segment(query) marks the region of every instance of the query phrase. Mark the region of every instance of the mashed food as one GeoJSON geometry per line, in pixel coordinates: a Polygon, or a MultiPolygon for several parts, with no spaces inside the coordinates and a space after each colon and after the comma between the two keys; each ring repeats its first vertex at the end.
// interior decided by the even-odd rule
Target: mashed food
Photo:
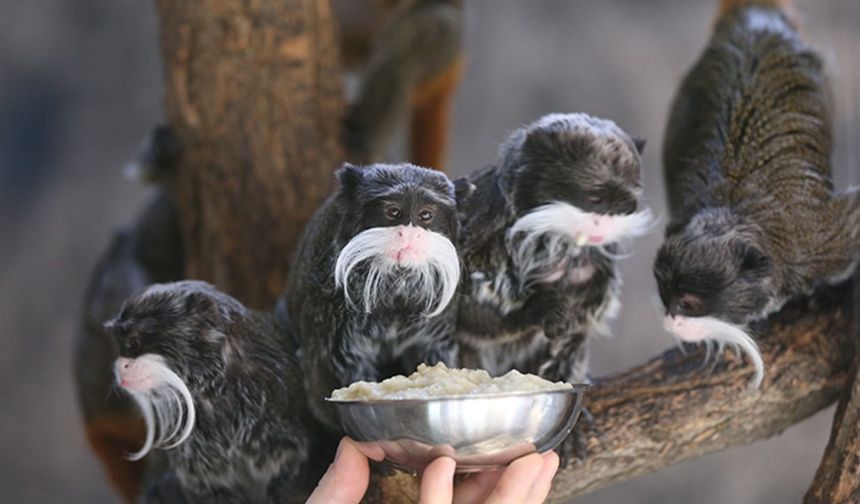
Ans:
{"type": "Polygon", "coordinates": [[[573,385],[563,382],[554,383],[531,374],[524,374],[513,370],[500,377],[492,378],[486,370],[450,369],[442,362],[432,366],[420,364],[415,372],[408,377],[398,375],[377,383],[360,381],[334,391],[330,399],[345,401],[383,399],[389,400],[416,399],[470,395],[492,394],[503,392],[520,392],[547,391],[571,389],[573,385]]]}

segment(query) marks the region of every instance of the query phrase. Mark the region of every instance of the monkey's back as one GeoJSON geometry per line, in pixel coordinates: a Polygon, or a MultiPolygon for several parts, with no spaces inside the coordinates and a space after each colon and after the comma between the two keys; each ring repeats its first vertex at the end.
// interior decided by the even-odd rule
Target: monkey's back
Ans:
{"type": "Polygon", "coordinates": [[[227,340],[223,354],[226,360],[223,377],[197,393],[198,415],[193,436],[177,448],[167,452],[171,469],[178,474],[186,495],[192,501],[233,502],[238,498],[256,501],[299,502],[307,496],[320,474],[308,462],[313,449],[322,449],[316,438],[315,426],[307,406],[296,349],[283,334],[285,330],[270,313],[249,311],[243,318],[234,320],[225,336],[227,340]]]}
{"type": "Polygon", "coordinates": [[[686,218],[704,207],[726,207],[760,225],[777,240],[783,239],[784,225],[790,224],[794,235],[799,230],[797,223],[807,221],[809,211],[816,211],[831,198],[832,186],[830,168],[831,130],[829,86],[819,56],[802,41],[785,14],[775,7],[747,6],[732,10],[718,20],[711,40],[698,61],[685,78],[675,99],[666,133],[663,153],[669,202],[673,218],[686,218]]]}

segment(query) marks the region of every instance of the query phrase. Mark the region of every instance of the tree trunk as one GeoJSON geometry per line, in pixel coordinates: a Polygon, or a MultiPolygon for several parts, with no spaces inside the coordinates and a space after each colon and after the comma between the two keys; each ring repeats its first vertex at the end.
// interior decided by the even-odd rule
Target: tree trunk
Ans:
{"type": "Polygon", "coordinates": [[[156,0],[165,80],[167,119],[183,146],[174,186],[186,254],[186,275],[190,278],[207,280],[253,308],[269,308],[282,291],[292,250],[305,224],[333,187],[332,171],[341,163],[340,120],[342,113],[342,84],[328,0],[241,1],[237,0],[156,0]]]}

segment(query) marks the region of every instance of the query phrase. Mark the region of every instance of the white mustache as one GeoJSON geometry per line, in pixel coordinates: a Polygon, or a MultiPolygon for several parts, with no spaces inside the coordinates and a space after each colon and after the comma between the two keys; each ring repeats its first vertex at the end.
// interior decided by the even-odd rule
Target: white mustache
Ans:
{"type": "Polygon", "coordinates": [[[520,279],[527,285],[533,282],[550,281],[567,257],[576,255],[585,246],[597,247],[603,253],[615,258],[604,246],[611,244],[632,239],[650,232],[654,222],[650,208],[627,215],[604,215],[587,212],[567,203],[561,202],[554,202],[535,209],[517,220],[506,233],[506,245],[514,263],[518,268],[520,279]],[[599,219],[603,227],[600,231],[601,239],[600,245],[589,245],[588,241],[593,230],[595,219],[599,219]],[[545,249],[537,251],[542,244],[545,249]]]}
{"type": "MultiPolygon", "coordinates": [[[[195,406],[189,389],[180,377],[166,365],[161,355],[146,354],[134,359],[137,366],[146,366],[150,378],[156,385],[145,391],[123,388],[131,396],[139,408],[144,419],[147,433],[144,445],[139,451],[128,455],[129,460],[139,460],[154,448],[170,449],[179,445],[189,437],[195,425],[195,406]]],[[[115,373],[119,384],[119,359],[115,364],[115,373]]]]}
{"type": "Polygon", "coordinates": [[[726,344],[744,352],[751,360],[755,370],[754,375],[750,383],[751,388],[758,388],[762,383],[764,376],[764,363],[757,344],[742,327],[711,317],[683,317],[679,316],[673,317],[668,316],[664,318],[664,328],[683,341],[693,343],[703,342],[708,344],[706,361],[710,356],[711,352],[710,342],[718,343],[718,351],[726,344]]]}
{"type": "Polygon", "coordinates": [[[425,259],[419,262],[399,263],[389,255],[396,246],[400,232],[404,226],[369,228],[351,239],[339,254],[335,267],[335,285],[342,290],[349,305],[356,306],[349,282],[350,275],[359,264],[367,263],[368,270],[360,296],[361,305],[366,313],[371,313],[379,304],[385,296],[408,289],[411,294],[416,295],[423,307],[421,311],[428,317],[437,316],[447,307],[456,292],[461,270],[457,250],[449,239],[436,232],[425,230],[426,246],[425,259]]]}

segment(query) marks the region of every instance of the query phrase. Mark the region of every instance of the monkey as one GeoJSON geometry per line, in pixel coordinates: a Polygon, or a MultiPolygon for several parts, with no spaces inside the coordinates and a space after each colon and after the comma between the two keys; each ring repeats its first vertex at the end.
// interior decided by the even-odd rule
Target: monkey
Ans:
{"type": "Polygon", "coordinates": [[[816,287],[846,279],[860,259],[860,193],[856,190],[836,193],[831,176],[832,106],[829,85],[820,56],[800,37],[781,0],[723,1],[709,44],[681,82],[672,106],[663,147],[664,173],[671,215],[653,270],[666,314],[664,327],[682,341],[738,345],[752,361],[754,372],[749,385],[759,387],[764,377],[764,365],[751,328],[781,308],[785,302],[816,287]]]}
{"type": "Polygon", "coordinates": [[[144,427],[130,399],[114,392],[112,366],[118,352],[102,325],[118,312],[123,301],[151,284],[179,280],[183,274],[184,256],[180,231],[172,192],[167,185],[178,155],[178,146],[166,127],[158,127],[144,142],[144,147],[129,164],[147,168],[140,171],[141,178],[156,185],[157,193],[134,223],[116,231],[107,249],[98,261],[86,290],[81,328],[76,333],[73,359],[78,401],[83,415],[86,438],[105,469],[111,483],[127,501],[134,501],[148,469],[145,461],[130,461],[124,456],[144,438],[144,427]]]}
{"type": "Polygon", "coordinates": [[[456,361],[457,348],[453,340],[456,306],[454,299],[459,284],[461,264],[455,245],[459,231],[454,184],[443,173],[409,164],[356,166],[346,163],[337,172],[339,187],[317,212],[307,226],[296,252],[285,292],[281,299],[300,343],[301,362],[310,406],[316,418],[335,431],[341,431],[335,410],[323,400],[335,389],[360,380],[374,381],[412,371],[420,363],[453,365],[456,361]]]}
{"type": "MultiPolygon", "coordinates": [[[[382,161],[400,115],[403,111],[410,110],[409,160],[417,165],[443,169],[447,139],[448,117],[454,92],[461,75],[463,66],[462,49],[463,0],[402,0],[395,2],[385,2],[380,6],[387,12],[381,25],[373,34],[369,56],[356,96],[348,107],[343,120],[344,142],[351,161],[363,164],[382,161]]],[[[347,18],[341,22],[345,32],[354,25],[347,18]]],[[[353,36],[347,39],[355,46],[359,37],[353,36]]],[[[342,18],[347,16],[346,8],[342,5],[342,18]]]]}
{"type": "MultiPolygon", "coordinates": [[[[459,208],[461,235],[459,246],[467,273],[457,315],[456,339],[460,347],[460,366],[484,368],[496,376],[513,369],[536,374],[553,381],[588,382],[588,338],[609,332],[607,324],[619,310],[620,277],[616,264],[620,244],[643,234],[650,228],[650,209],[637,211],[642,189],[641,154],[645,141],[632,138],[611,121],[577,113],[548,115],[516,131],[502,144],[498,161],[482,171],[455,182],[465,196],[459,208]]],[[[563,446],[564,459],[570,458],[575,447],[571,441],[563,446]]]]}
{"type": "Polygon", "coordinates": [[[271,314],[249,310],[237,300],[200,281],[183,281],[165,284],[154,284],[125,302],[117,316],[104,325],[119,349],[114,366],[116,385],[131,396],[146,423],[145,444],[129,456],[137,460],[156,448],[165,450],[167,471],[142,497],[142,502],[150,502],[148,494],[162,497],[170,492],[159,492],[161,484],[180,489],[186,502],[236,503],[241,502],[297,502],[309,495],[308,478],[302,478],[312,444],[314,425],[307,409],[295,349],[283,343],[282,331],[271,314]]]}

